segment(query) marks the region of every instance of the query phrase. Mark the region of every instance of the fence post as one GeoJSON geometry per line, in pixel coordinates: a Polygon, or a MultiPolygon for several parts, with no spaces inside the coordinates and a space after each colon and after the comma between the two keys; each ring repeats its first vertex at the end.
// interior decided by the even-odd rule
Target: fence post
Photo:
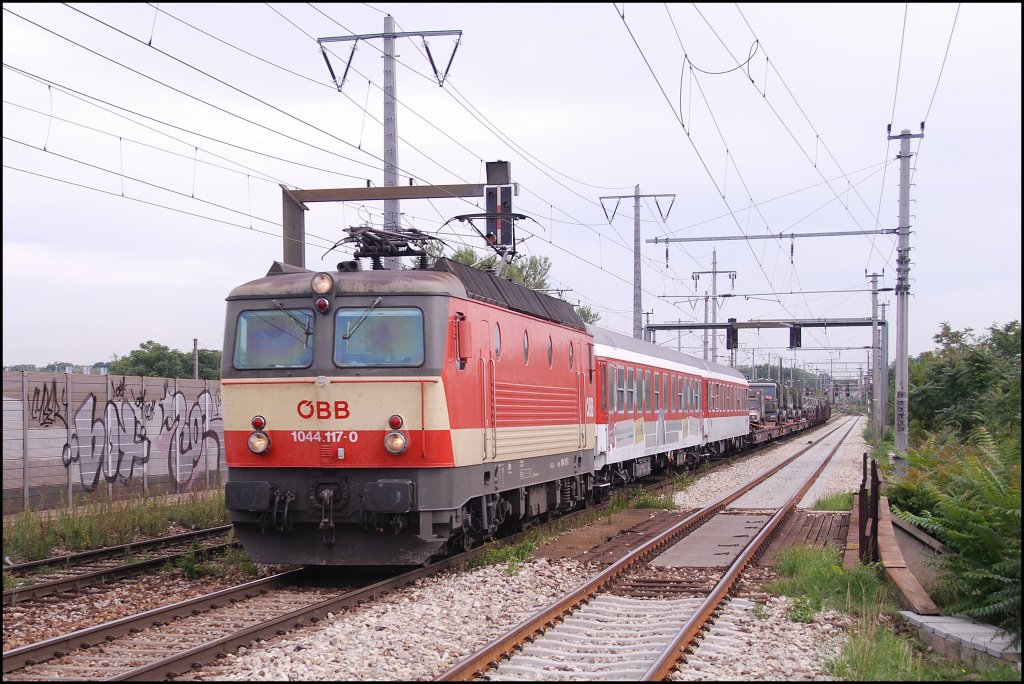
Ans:
{"type": "MultiPolygon", "coordinates": [[[[106,401],[103,410],[106,443],[103,448],[107,453],[106,463],[107,461],[108,468],[112,462],[114,457],[110,432],[114,428],[109,424],[108,415],[111,402],[111,392],[110,383],[104,380],[106,401]]],[[[117,478],[108,479],[108,497],[112,502],[114,499],[114,482],[117,478]]]]}
{"type": "Polygon", "coordinates": [[[28,390],[27,371],[21,370],[22,400],[22,429],[23,475],[23,509],[28,509],[30,505],[30,484],[28,435],[30,410],[28,396],[28,390]]]}
{"type": "Polygon", "coordinates": [[[880,559],[878,546],[879,506],[879,502],[881,483],[878,473],[877,465],[877,461],[872,458],[871,469],[871,528],[870,532],[871,540],[871,562],[876,564],[880,559]]]}
{"type": "MultiPolygon", "coordinates": [[[[179,423],[173,437],[173,443],[175,455],[175,465],[173,477],[175,494],[180,493],[181,489],[180,484],[181,477],[180,454],[180,438],[182,426],[179,423]]],[[[174,387],[172,395],[172,410],[177,411],[178,391],[178,379],[174,377],[174,387]]]]}
{"type": "MultiPolygon", "coordinates": [[[[143,422],[143,433],[149,438],[149,430],[148,419],[145,413],[146,409],[146,402],[145,381],[144,376],[140,376],[140,407],[139,414],[143,422]]],[[[152,447],[144,455],[143,464],[143,485],[144,497],[149,495],[148,477],[149,463],[152,453],[152,447]]],[[[150,439],[150,448],[152,445],[152,439],[150,439]]],[[[122,402],[126,399],[122,395],[122,402]]]]}
{"type": "MultiPolygon", "coordinates": [[[[71,389],[70,372],[65,372],[65,390],[66,394],[65,401],[65,410],[67,429],[67,444],[70,446],[72,442],[72,427],[73,419],[70,411],[71,395],[71,389]]],[[[69,512],[74,510],[73,499],[73,495],[72,462],[69,462],[67,469],[68,505],[69,512]]],[[[79,469],[81,469],[81,461],[79,461],[79,469]]]]}
{"type": "Polygon", "coordinates": [[[862,478],[858,495],[858,526],[859,544],[858,555],[860,560],[864,562],[867,551],[867,538],[866,534],[868,509],[867,504],[867,451],[862,454],[862,478]]]}

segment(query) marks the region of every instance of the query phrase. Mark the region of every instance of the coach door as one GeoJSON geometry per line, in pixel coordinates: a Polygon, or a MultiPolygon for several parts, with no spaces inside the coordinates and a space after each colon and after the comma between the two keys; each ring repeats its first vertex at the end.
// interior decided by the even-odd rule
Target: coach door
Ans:
{"type": "Polygon", "coordinates": [[[666,442],[666,413],[668,405],[669,377],[668,373],[662,374],[656,371],[654,374],[654,405],[657,424],[656,427],[656,440],[660,453],[666,442]]]}

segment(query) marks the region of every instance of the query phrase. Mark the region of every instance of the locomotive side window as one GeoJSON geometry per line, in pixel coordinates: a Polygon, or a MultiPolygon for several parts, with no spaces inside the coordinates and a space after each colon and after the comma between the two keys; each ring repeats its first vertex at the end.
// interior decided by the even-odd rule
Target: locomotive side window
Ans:
{"type": "Polygon", "coordinates": [[[571,371],[573,369],[574,359],[574,345],[570,340],[569,351],[569,367],[571,371]]]}
{"type": "Polygon", "coordinates": [[[547,357],[549,366],[549,370],[553,365],[553,344],[552,339],[549,335],[547,342],[547,357]]]}
{"type": "Polygon", "coordinates": [[[363,366],[418,366],[424,363],[424,331],[423,314],[420,309],[411,307],[367,309],[357,308],[340,308],[335,315],[334,363],[340,367],[363,366]]]}
{"type": "Polygon", "coordinates": [[[524,363],[528,363],[529,359],[529,340],[527,331],[524,330],[523,339],[523,347],[524,363]]]}
{"type": "Polygon", "coordinates": [[[500,358],[501,348],[501,333],[499,324],[495,323],[494,330],[494,354],[495,358],[500,358]]]}
{"type": "Polygon", "coordinates": [[[313,311],[309,309],[279,309],[280,310],[245,311],[240,314],[237,322],[233,359],[234,368],[241,369],[288,368],[305,368],[311,366],[313,353],[313,311]]]}

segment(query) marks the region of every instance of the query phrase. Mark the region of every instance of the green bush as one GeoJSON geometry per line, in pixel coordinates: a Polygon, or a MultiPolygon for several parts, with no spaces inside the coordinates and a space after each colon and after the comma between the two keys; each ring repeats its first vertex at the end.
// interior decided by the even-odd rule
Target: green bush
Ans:
{"type": "Polygon", "coordinates": [[[905,518],[942,541],[953,552],[941,558],[942,577],[934,597],[947,611],[960,613],[1000,627],[1019,644],[1021,631],[1021,498],[1019,451],[1008,459],[985,428],[976,428],[965,441],[948,433],[932,436],[919,448],[908,451],[909,469],[903,480],[887,488],[893,508],[905,518]]]}

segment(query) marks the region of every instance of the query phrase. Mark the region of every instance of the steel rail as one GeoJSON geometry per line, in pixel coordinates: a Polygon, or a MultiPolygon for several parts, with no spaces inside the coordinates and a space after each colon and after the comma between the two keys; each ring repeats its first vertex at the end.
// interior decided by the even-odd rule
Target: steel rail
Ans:
{"type": "Polygon", "coordinates": [[[552,627],[561,620],[563,615],[589,601],[603,588],[635,565],[676,542],[680,538],[705,522],[748,491],[764,481],[846,425],[841,425],[799,451],[793,456],[770,468],[760,475],[674,525],[610,566],[555,603],[539,611],[522,622],[504,635],[499,637],[474,653],[459,661],[439,676],[435,681],[465,681],[481,675],[501,658],[510,656],[516,647],[552,627]]]}
{"type": "Polygon", "coordinates": [[[755,558],[772,539],[784,520],[788,517],[834,456],[856,423],[854,420],[847,431],[818,467],[795,494],[783,505],[751,540],[735,560],[699,608],[682,627],[662,654],[641,678],[642,681],[660,681],[666,678],[676,667],[684,652],[697,637],[724,600],[751,560],[755,558]]]}

